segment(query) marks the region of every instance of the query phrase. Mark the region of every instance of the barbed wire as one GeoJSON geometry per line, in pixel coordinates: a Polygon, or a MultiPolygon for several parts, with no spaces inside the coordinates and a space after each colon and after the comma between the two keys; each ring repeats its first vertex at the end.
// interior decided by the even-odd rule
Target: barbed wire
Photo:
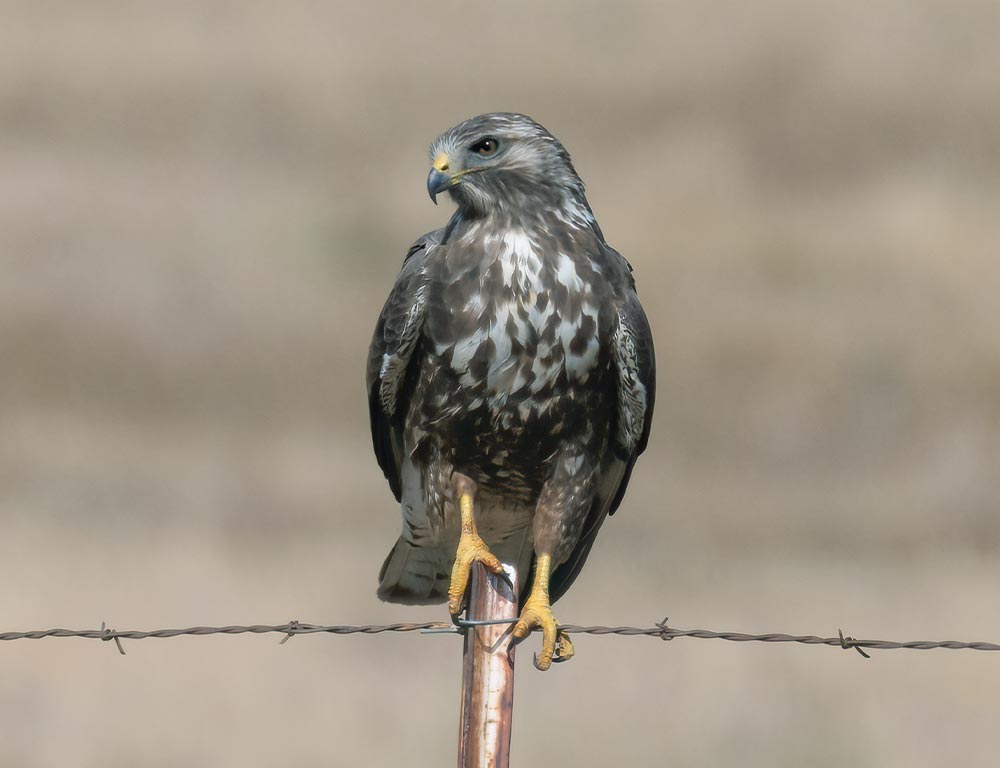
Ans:
{"type": "MultiPolygon", "coordinates": [[[[361,625],[321,625],[305,623],[295,620],[279,625],[263,625],[199,626],[179,629],[127,630],[110,629],[103,621],[100,629],[76,630],[57,628],[33,631],[0,633],[0,641],[72,637],[113,641],[123,656],[125,651],[121,641],[189,636],[256,634],[281,634],[281,645],[295,635],[316,634],[342,635],[421,632],[432,633],[464,634],[468,629],[485,624],[514,624],[508,619],[492,621],[419,622],[361,625]]],[[[750,634],[741,632],[694,629],[680,629],[668,626],[668,618],[649,627],[623,626],[585,626],[569,624],[560,625],[568,634],[611,635],[623,637],[647,636],[669,641],[679,638],[714,639],[736,642],[791,643],[837,647],[846,650],[853,649],[866,658],[870,658],[866,650],[894,650],[899,649],[922,650],[938,649],[1000,651],[1000,644],[978,641],[892,641],[857,639],[844,635],[840,629],[836,637],[825,637],[814,635],[795,635],[780,633],[750,634]]]]}

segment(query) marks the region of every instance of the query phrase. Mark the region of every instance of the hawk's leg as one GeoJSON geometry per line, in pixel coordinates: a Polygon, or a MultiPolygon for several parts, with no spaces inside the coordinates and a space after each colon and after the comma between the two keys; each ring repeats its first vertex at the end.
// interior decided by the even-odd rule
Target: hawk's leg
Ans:
{"type": "Polygon", "coordinates": [[[477,486],[470,478],[456,472],[453,476],[454,493],[461,516],[461,533],[448,592],[450,614],[455,617],[461,612],[463,600],[470,579],[472,564],[480,561],[492,572],[499,575],[505,574],[502,564],[490,551],[477,531],[474,518],[474,502],[477,486]]]}
{"type": "Polygon", "coordinates": [[[549,590],[550,575],[556,567],[567,560],[579,539],[593,501],[596,474],[593,463],[587,460],[586,441],[582,439],[566,443],[541,493],[536,508],[533,524],[533,542],[536,559],[532,589],[522,609],[521,617],[514,629],[514,638],[525,638],[536,626],[542,630],[542,649],[535,661],[536,668],[547,670],[553,661],[563,661],[572,657],[574,650],[567,633],[561,629],[552,612],[549,590]]]}
{"type": "Polygon", "coordinates": [[[534,658],[535,666],[540,670],[547,670],[553,661],[566,661],[574,655],[574,650],[568,634],[561,629],[552,612],[549,595],[549,582],[552,566],[551,554],[539,554],[535,564],[534,579],[531,592],[523,607],[518,621],[513,630],[514,639],[523,639],[536,627],[542,630],[542,652],[534,658]]]}

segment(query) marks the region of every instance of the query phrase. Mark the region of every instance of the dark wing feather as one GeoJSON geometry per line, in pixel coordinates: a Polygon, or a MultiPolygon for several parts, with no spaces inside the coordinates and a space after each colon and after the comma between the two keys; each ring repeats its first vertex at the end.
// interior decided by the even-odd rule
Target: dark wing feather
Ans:
{"type": "Polygon", "coordinates": [[[400,465],[402,460],[404,419],[408,410],[415,368],[419,366],[419,349],[425,311],[425,263],[427,250],[440,243],[442,229],[421,237],[408,251],[399,275],[379,317],[370,347],[366,375],[373,446],[377,459],[397,501],[401,495],[400,465]]]}
{"type": "Polygon", "coordinates": [[[613,515],[620,505],[637,459],[646,449],[650,433],[655,402],[655,355],[651,331],[644,311],[633,289],[619,313],[613,349],[617,374],[617,396],[618,404],[616,430],[614,441],[615,448],[626,461],[625,472],[607,513],[613,515]]]}
{"type": "Polygon", "coordinates": [[[615,420],[608,445],[601,460],[597,494],[580,539],[569,558],[552,572],[550,588],[553,601],[562,596],[571,585],[582,568],[604,520],[619,508],[637,458],[646,448],[651,426],[655,397],[655,358],[652,336],[648,322],[630,279],[625,298],[619,308],[611,339],[615,392],[615,420]]]}

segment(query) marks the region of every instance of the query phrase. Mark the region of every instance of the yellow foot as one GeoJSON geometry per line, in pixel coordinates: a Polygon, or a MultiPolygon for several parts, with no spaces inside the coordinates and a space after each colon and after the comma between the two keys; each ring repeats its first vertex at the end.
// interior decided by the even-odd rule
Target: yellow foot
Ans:
{"type": "Polygon", "coordinates": [[[513,637],[518,640],[527,637],[534,628],[540,628],[542,632],[542,652],[534,656],[534,663],[537,669],[544,671],[554,662],[558,663],[570,659],[575,652],[568,634],[559,625],[552,612],[548,588],[551,560],[550,555],[540,555],[536,562],[536,571],[531,593],[523,606],[520,617],[513,630],[513,637]]]}
{"type": "Polygon", "coordinates": [[[545,672],[553,662],[557,663],[569,660],[575,652],[568,634],[559,625],[553,614],[548,602],[534,602],[529,598],[513,631],[514,639],[524,639],[535,628],[542,628],[542,646],[541,653],[534,656],[534,664],[537,669],[545,672]]]}
{"type": "Polygon", "coordinates": [[[472,567],[475,562],[481,562],[489,571],[506,578],[506,574],[498,558],[492,554],[483,540],[477,533],[473,513],[473,498],[475,491],[475,484],[466,477],[456,473],[454,481],[461,515],[461,533],[448,592],[450,614],[454,617],[461,613],[463,600],[470,580],[472,567]]]}
{"type": "Polygon", "coordinates": [[[456,616],[461,612],[463,600],[470,580],[472,567],[475,562],[481,562],[490,571],[499,575],[506,575],[503,567],[499,560],[492,554],[483,540],[475,533],[466,534],[463,530],[459,543],[453,568],[448,592],[449,602],[449,611],[452,616],[456,616]]]}

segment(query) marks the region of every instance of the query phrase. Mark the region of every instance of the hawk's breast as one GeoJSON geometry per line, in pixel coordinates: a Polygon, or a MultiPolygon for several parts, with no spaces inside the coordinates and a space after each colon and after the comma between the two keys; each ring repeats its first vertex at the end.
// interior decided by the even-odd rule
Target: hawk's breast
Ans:
{"type": "MultiPolygon", "coordinates": [[[[598,363],[600,348],[598,333],[598,304],[591,284],[582,277],[576,259],[554,247],[554,243],[542,235],[511,229],[499,235],[487,234],[469,244],[469,251],[479,250],[469,267],[476,272],[479,280],[457,277],[456,284],[464,284],[466,291],[446,291],[455,299],[450,311],[454,336],[436,341],[437,353],[448,362],[463,386],[474,389],[491,404],[503,404],[512,394],[543,398],[561,385],[584,384],[598,363]]],[[[596,275],[593,264],[584,273],[596,275]]]]}

